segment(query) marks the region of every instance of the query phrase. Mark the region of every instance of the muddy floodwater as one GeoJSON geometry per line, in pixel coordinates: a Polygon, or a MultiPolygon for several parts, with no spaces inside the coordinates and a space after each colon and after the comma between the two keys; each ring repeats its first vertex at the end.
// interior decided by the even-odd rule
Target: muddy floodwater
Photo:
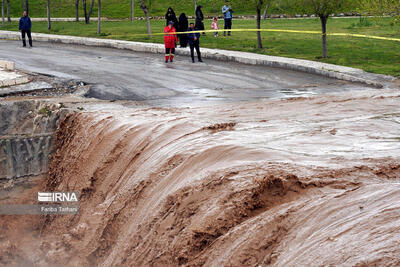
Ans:
{"type": "Polygon", "coordinates": [[[24,188],[14,187],[4,190],[0,203],[35,203],[38,191],[75,191],[80,193],[80,211],[77,215],[0,216],[0,264],[10,266],[296,266],[400,266],[400,91],[396,89],[367,89],[360,91],[351,91],[318,95],[309,98],[273,99],[242,103],[226,103],[205,107],[134,107],[127,103],[89,102],[82,104],[64,104],[75,110],[62,118],[54,135],[54,149],[47,174],[29,179],[24,188]]]}
{"type": "Polygon", "coordinates": [[[32,83],[0,89],[0,212],[9,215],[0,215],[0,266],[360,266],[400,266],[400,83],[378,75],[374,81],[382,81],[383,89],[378,89],[310,74],[261,66],[252,66],[208,60],[203,64],[192,64],[188,57],[178,56],[173,64],[164,64],[162,56],[118,50],[57,44],[37,43],[33,49],[16,48],[17,42],[0,40],[1,58],[12,60],[32,78],[32,83]],[[17,215],[17,208],[38,205],[39,192],[76,192],[79,196],[79,212],[67,215],[17,215]]]}

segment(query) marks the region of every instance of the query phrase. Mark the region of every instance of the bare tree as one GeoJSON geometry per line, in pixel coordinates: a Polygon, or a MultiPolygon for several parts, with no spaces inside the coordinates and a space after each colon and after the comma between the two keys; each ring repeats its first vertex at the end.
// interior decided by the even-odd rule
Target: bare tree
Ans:
{"type": "MultiPolygon", "coordinates": [[[[261,9],[264,5],[264,0],[256,0],[257,19],[257,29],[261,29],[261,9]]],[[[262,49],[263,47],[262,42],[261,31],[257,31],[257,38],[258,48],[262,49]]]]}
{"type": "Polygon", "coordinates": [[[134,2],[134,0],[131,0],[131,12],[130,16],[132,23],[135,19],[134,12],[134,5],[135,7],[134,2]]]}
{"type": "Polygon", "coordinates": [[[195,13],[197,9],[197,0],[194,0],[195,9],[195,13]]]}
{"type": "Polygon", "coordinates": [[[84,13],[85,23],[88,24],[89,24],[89,22],[87,10],[87,0],[82,0],[83,7],[84,13]]]}
{"type": "Polygon", "coordinates": [[[267,17],[267,13],[269,9],[270,5],[269,1],[266,5],[265,10],[264,8],[263,19],[265,20],[267,17]]]}
{"type": "Polygon", "coordinates": [[[50,8],[50,0],[47,0],[47,14],[48,30],[52,29],[51,28],[51,23],[50,8]]]}
{"type": "Polygon", "coordinates": [[[92,0],[91,3],[88,15],[88,19],[90,22],[90,18],[93,13],[94,4],[94,0],[92,0]]]}
{"type": "Polygon", "coordinates": [[[151,26],[150,21],[149,10],[147,6],[146,5],[146,0],[139,0],[141,9],[142,9],[144,13],[146,18],[147,26],[148,35],[150,38],[152,34],[151,31],[151,26]]]}
{"type": "Polygon", "coordinates": [[[75,17],[77,18],[75,18],[78,23],[79,19],[79,0],[75,0],[75,17]]]}
{"type": "Polygon", "coordinates": [[[98,26],[97,33],[100,34],[101,34],[101,0],[98,0],[98,26]]]}
{"type": "Polygon", "coordinates": [[[8,0],[6,1],[7,5],[7,21],[10,22],[11,22],[10,11],[10,0],[8,0]]]}
{"type": "Polygon", "coordinates": [[[5,16],[4,11],[4,0],[2,0],[1,5],[2,20],[2,26],[4,29],[5,25],[5,19],[4,14],[5,16]]]}

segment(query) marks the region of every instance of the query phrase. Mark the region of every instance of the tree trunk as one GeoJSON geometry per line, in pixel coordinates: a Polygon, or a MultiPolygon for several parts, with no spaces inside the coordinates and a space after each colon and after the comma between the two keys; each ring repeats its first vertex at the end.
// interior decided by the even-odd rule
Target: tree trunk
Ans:
{"type": "Polygon", "coordinates": [[[27,10],[26,9],[25,5],[24,0],[20,0],[21,4],[23,10],[27,10]]]}
{"type": "Polygon", "coordinates": [[[90,9],[88,15],[88,19],[90,22],[90,18],[93,12],[94,2],[94,0],[91,1],[90,9]]]}
{"type": "Polygon", "coordinates": [[[10,11],[10,0],[7,0],[6,4],[7,2],[7,21],[10,22],[11,22],[10,11]]]}
{"type": "Polygon", "coordinates": [[[147,27],[148,35],[150,38],[152,34],[151,31],[151,25],[150,20],[149,11],[145,3],[145,0],[139,0],[141,5],[141,8],[145,14],[147,27]]]}
{"type": "Polygon", "coordinates": [[[26,0],[25,3],[25,9],[28,15],[29,13],[29,0],[26,0]]]}
{"type": "Polygon", "coordinates": [[[79,21],[79,0],[76,0],[75,3],[75,18],[78,23],[79,21]]]}
{"type": "Polygon", "coordinates": [[[267,17],[267,13],[270,6],[269,2],[268,5],[267,3],[263,14],[263,19],[265,20],[267,17]]]}
{"type": "Polygon", "coordinates": [[[323,58],[327,58],[327,40],[326,29],[327,21],[329,16],[320,16],[320,19],[322,27],[322,42],[323,58]]]}
{"type": "Polygon", "coordinates": [[[195,9],[195,13],[197,9],[197,0],[194,0],[195,9]]]}
{"type": "Polygon", "coordinates": [[[48,30],[52,29],[51,28],[51,23],[50,8],[50,0],[47,0],[47,14],[48,30]]]}
{"type": "Polygon", "coordinates": [[[97,33],[100,34],[101,34],[101,0],[98,0],[98,26],[97,33]]]}
{"type": "Polygon", "coordinates": [[[2,20],[2,26],[4,29],[5,25],[5,21],[4,6],[4,1],[6,0],[2,0],[1,5],[2,20]]]}
{"type": "MultiPolygon", "coordinates": [[[[257,29],[261,29],[261,6],[257,6],[257,29]]],[[[260,49],[262,49],[263,48],[261,35],[261,31],[257,31],[258,47],[260,49]]]]}
{"type": "Polygon", "coordinates": [[[84,13],[85,21],[86,24],[89,24],[88,14],[87,12],[87,8],[86,3],[87,5],[87,0],[82,0],[84,13]]]}
{"type": "Polygon", "coordinates": [[[132,23],[135,19],[134,12],[134,0],[131,0],[131,16],[130,16],[132,23]]]}

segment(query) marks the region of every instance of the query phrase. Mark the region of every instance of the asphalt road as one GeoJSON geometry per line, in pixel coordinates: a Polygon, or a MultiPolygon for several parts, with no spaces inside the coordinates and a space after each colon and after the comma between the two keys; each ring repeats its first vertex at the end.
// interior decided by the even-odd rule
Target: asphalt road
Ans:
{"type": "Polygon", "coordinates": [[[354,84],[305,73],[261,66],[251,66],[242,64],[204,59],[205,63],[191,63],[188,57],[178,56],[174,63],[164,63],[163,55],[159,55],[112,49],[59,44],[39,43],[34,43],[34,48],[22,48],[20,42],[0,40],[0,58],[16,62],[16,68],[32,72],[55,76],[60,78],[78,80],[93,84],[88,96],[107,100],[134,100],[145,101],[155,105],[193,105],[223,101],[249,101],[270,98],[282,98],[303,96],[351,90],[365,89],[364,85],[354,84]]]}

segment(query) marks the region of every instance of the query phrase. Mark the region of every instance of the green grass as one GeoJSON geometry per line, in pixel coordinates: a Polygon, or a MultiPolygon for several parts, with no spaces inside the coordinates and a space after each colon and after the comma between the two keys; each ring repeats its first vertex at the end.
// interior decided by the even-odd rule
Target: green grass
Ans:
{"type": "MultiPolygon", "coordinates": [[[[176,0],[172,1],[168,0],[152,0],[150,7],[150,16],[164,16],[168,7],[173,7],[177,16],[184,11],[188,15],[194,15],[194,5],[193,0],[176,0]]],[[[104,17],[111,18],[129,18],[130,14],[130,0],[108,0],[102,2],[102,12],[104,17]]],[[[52,0],[52,16],[57,17],[75,17],[75,0],[52,0]]],[[[199,0],[198,3],[204,6],[203,11],[206,15],[221,14],[221,9],[225,2],[225,0],[199,0]]],[[[30,0],[29,5],[30,17],[46,17],[46,5],[47,1],[43,0],[30,0]]],[[[236,15],[241,14],[255,14],[255,8],[243,1],[232,0],[231,3],[236,15]]],[[[19,0],[11,0],[11,15],[14,17],[19,17],[23,10],[22,6],[19,0]]],[[[136,16],[144,16],[143,11],[141,10],[137,0],[135,0],[135,12],[136,16]]],[[[276,6],[275,5],[270,11],[274,13],[280,13],[284,11],[276,6]]],[[[83,16],[83,11],[82,4],[80,4],[80,16],[83,16]]],[[[95,1],[94,13],[97,14],[97,1],[95,1]]],[[[89,2],[88,7],[90,4],[91,0],[86,0],[89,2]]]]}
{"type": "MultiPolygon", "coordinates": [[[[400,77],[400,42],[358,38],[354,37],[328,37],[328,59],[321,59],[321,36],[317,34],[275,33],[262,33],[264,48],[259,50],[256,45],[256,32],[235,32],[232,37],[222,37],[214,38],[211,33],[201,39],[201,46],[206,47],[250,52],[271,55],[313,60],[364,69],[369,72],[385,74],[400,77]]],[[[146,33],[145,21],[137,21],[133,23],[125,21],[122,22],[102,22],[103,36],[96,35],[97,23],[86,25],[82,22],[53,22],[53,29],[48,32],[46,22],[33,23],[33,31],[45,33],[117,39],[135,41],[163,43],[163,36],[155,36],[150,39],[146,36],[136,34],[146,33]]],[[[392,23],[391,19],[359,23],[359,19],[355,18],[345,19],[331,19],[328,23],[328,32],[338,32],[364,34],[400,38],[400,25],[392,23]]],[[[279,19],[275,20],[266,20],[262,22],[262,28],[305,30],[320,31],[320,23],[318,19],[279,19]]],[[[255,28],[255,20],[234,20],[234,28],[255,28]]],[[[164,26],[164,21],[152,21],[152,32],[161,32],[164,26]]],[[[9,30],[17,30],[17,23],[10,23],[5,27],[9,30]]],[[[206,21],[206,28],[210,29],[211,21],[206,21]]],[[[224,22],[220,21],[221,27],[224,22]]]]}

